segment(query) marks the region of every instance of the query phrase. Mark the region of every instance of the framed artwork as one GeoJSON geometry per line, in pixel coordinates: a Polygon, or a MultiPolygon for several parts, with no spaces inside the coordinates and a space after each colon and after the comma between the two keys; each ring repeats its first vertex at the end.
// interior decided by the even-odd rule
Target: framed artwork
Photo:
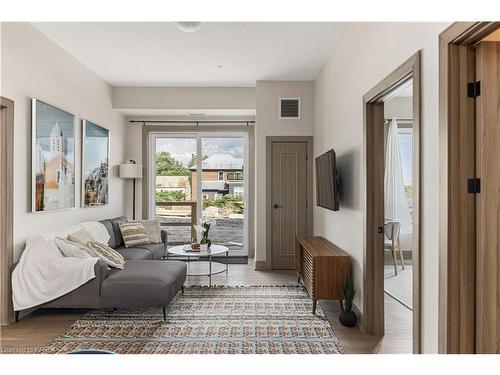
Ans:
{"type": "Polygon", "coordinates": [[[65,111],[36,99],[32,99],[32,212],[44,212],[75,207],[75,143],[76,127],[75,116],[65,111]]]}
{"type": "Polygon", "coordinates": [[[83,120],[82,127],[82,207],[92,207],[106,205],[109,200],[108,196],[109,166],[109,130],[90,121],[83,120]]]}

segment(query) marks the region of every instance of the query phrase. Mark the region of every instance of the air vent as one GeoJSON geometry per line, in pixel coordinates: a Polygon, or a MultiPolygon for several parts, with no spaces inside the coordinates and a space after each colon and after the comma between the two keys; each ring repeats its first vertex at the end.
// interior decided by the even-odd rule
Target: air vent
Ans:
{"type": "Polygon", "coordinates": [[[300,119],[300,98],[280,98],[279,111],[279,119],[300,119]]]}

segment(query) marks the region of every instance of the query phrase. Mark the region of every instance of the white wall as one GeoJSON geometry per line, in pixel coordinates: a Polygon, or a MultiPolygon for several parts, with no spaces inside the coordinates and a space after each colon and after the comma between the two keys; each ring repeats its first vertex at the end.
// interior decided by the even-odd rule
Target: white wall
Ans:
{"type": "Polygon", "coordinates": [[[113,87],[113,107],[119,109],[223,109],[228,110],[255,109],[255,87],[113,87]]]}
{"type": "MultiPolygon", "coordinates": [[[[27,237],[45,230],[50,230],[88,220],[95,220],[123,214],[124,197],[123,181],[117,177],[115,165],[124,161],[124,117],[112,109],[111,96],[111,87],[28,23],[2,23],[1,66],[1,95],[14,100],[15,104],[14,191],[14,259],[18,259],[27,237]],[[32,214],[31,209],[31,98],[38,98],[76,115],[80,130],[81,119],[89,119],[110,129],[111,144],[109,194],[110,202],[108,206],[93,208],[78,208],[55,212],[32,214]]],[[[80,204],[80,175],[78,171],[76,187],[77,208],[80,204]]],[[[77,137],[77,166],[80,165],[79,154],[80,137],[77,137]]]]}
{"type": "Polygon", "coordinates": [[[358,309],[362,307],[363,238],[365,190],[363,150],[363,117],[362,96],[418,50],[422,48],[422,193],[422,278],[422,346],[424,352],[437,352],[438,290],[438,98],[438,36],[448,25],[440,23],[355,23],[348,26],[338,41],[329,59],[316,80],[315,156],[333,147],[337,153],[339,169],[342,175],[343,195],[339,213],[316,207],[314,211],[314,232],[327,238],[348,252],[353,258],[356,285],[359,289],[355,302],[358,309]]]}
{"type": "Polygon", "coordinates": [[[266,221],[266,136],[312,136],[314,132],[314,82],[308,81],[258,81],[256,92],[255,158],[256,174],[256,217],[256,236],[255,240],[256,248],[255,261],[262,262],[266,260],[266,232],[268,225],[266,221]],[[278,115],[279,111],[279,97],[301,97],[301,118],[297,120],[285,119],[280,119],[278,115]]]}

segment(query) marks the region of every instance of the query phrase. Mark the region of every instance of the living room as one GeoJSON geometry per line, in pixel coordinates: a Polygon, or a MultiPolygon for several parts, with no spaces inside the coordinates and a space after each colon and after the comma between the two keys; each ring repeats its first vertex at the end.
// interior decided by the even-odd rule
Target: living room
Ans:
{"type": "MultiPolygon", "coordinates": [[[[468,269],[465,261],[475,255],[464,250],[456,261],[451,247],[462,234],[452,231],[453,205],[440,206],[454,197],[469,208],[476,184],[470,182],[467,197],[442,178],[455,164],[442,142],[453,152],[453,128],[444,135],[442,100],[454,100],[453,95],[443,96],[443,71],[444,43],[474,43],[478,67],[496,54],[486,49],[499,44],[498,22],[454,22],[447,16],[448,22],[289,22],[216,22],[200,16],[203,22],[124,22],[13,22],[2,19],[0,81],[2,104],[2,315],[1,353],[236,354],[498,353],[497,340],[476,325],[480,311],[493,311],[482,324],[494,324],[498,312],[484,301],[473,311],[461,296],[473,289],[485,299],[495,301],[490,277],[476,280],[474,275],[496,275],[496,270],[468,269]],[[461,273],[472,283],[461,286],[456,297],[453,288],[461,273]]],[[[481,93],[499,95],[484,82],[495,81],[494,69],[490,79],[482,79],[481,93]]],[[[493,263],[493,256],[479,245],[477,252],[493,263]]],[[[495,182],[482,184],[482,193],[494,191],[495,182]]],[[[496,168],[490,161],[480,168],[496,168]]]]}

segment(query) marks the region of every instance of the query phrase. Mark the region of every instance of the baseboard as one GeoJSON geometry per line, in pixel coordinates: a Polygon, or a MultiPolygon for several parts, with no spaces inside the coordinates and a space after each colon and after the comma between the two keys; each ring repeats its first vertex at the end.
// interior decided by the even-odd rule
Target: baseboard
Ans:
{"type": "Polygon", "coordinates": [[[353,311],[356,313],[357,317],[358,320],[357,325],[363,332],[364,330],[364,323],[363,314],[361,310],[353,303],[353,311]]]}
{"type": "Polygon", "coordinates": [[[254,269],[257,271],[267,271],[271,270],[270,266],[267,261],[260,261],[256,260],[254,263],[254,269]]]}

